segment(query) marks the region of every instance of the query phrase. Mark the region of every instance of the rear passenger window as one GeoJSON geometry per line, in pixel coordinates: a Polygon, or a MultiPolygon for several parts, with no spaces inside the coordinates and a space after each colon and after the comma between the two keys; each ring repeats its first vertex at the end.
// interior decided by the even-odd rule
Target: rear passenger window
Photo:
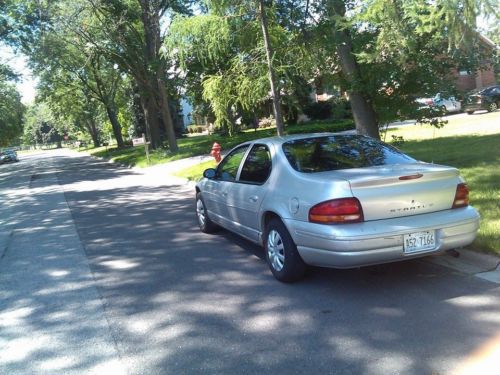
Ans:
{"type": "Polygon", "coordinates": [[[240,182],[244,182],[258,184],[263,184],[268,178],[270,174],[272,165],[270,153],[268,149],[265,145],[254,145],[247,157],[242,168],[239,180],[240,182]]]}

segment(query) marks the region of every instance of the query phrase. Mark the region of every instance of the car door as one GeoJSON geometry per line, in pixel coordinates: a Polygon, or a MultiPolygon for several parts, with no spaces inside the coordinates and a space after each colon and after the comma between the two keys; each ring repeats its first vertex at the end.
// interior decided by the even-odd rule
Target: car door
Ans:
{"type": "Polygon", "coordinates": [[[228,194],[232,186],[235,182],[240,166],[241,162],[248,150],[249,145],[243,145],[232,150],[221,162],[217,168],[215,177],[206,181],[204,186],[203,195],[205,202],[213,220],[224,226],[228,226],[229,222],[228,198],[228,194]]]}
{"type": "Polygon", "coordinates": [[[269,188],[267,182],[271,173],[272,167],[271,154],[268,146],[261,144],[254,144],[248,153],[243,163],[236,183],[234,184],[229,192],[228,201],[230,202],[229,209],[229,215],[237,232],[253,241],[258,242],[260,231],[260,223],[259,210],[263,200],[267,193],[269,188]]]}

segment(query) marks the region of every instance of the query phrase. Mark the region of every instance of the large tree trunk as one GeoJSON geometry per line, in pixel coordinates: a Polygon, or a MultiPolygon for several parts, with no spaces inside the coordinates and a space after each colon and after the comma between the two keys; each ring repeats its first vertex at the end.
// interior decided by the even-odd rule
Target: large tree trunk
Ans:
{"type": "MultiPolygon", "coordinates": [[[[146,47],[144,51],[145,62],[147,66],[147,79],[150,86],[156,89],[150,93],[155,94],[156,105],[158,108],[158,113],[161,117],[165,126],[167,134],[170,150],[174,152],[178,150],[171,114],[168,105],[168,97],[165,88],[166,81],[164,65],[161,61],[160,51],[161,43],[160,20],[159,22],[161,2],[150,0],[139,0],[142,12],[141,15],[145,36],[146,47]],[[154,69],[155,65],[158,68],[154,69]]],[[[152,149],[158,147],[161,143],[159,136],[159,129],[153,129],[153,125],[150,124],[152,149]]],[[[156,123],[159,126],[158,120],[156,123]]]]}
{"type": "Polygon", "coordinates": [[[263,36],[264,44],[266,52],[268,71],[272,97],[273,101],[273,106],[276,122],[277,130],[277,134],[281,137],[284,133],[284,125],[282,113],[281,109],[280,96],[279,85],[278,87],[273,65],[274,53],[271,46],[269,37],[267,19],[266,15],[265,10],[264,0],[259,0],[259,8],[261,25],[263,36]]]}
{"type": "Polygon", "coordinates": [[[121,132],[121,126],[118,120],[117,116],[116,111],[113,106],[109,104],[105,104],[106,110],[106,112],[111,123],[114,136],[117,142],[118,149],[119,148],[123,148],[124,146],[123,138],[121,132]]]}
{"type": "MultiPolygon", "coordinates": [[[[377,117],[372,105],[367,94],[359,87],[362,80],[361,72],[353,53],[352,40],[349,31],[344,28],[335,30],[338,37],[336,49],[342,70],[342,74],[348,85],[348,92],[357,132],[375,138],[380,139],[377,117]]],[[[344,17],[346,10],[344,0],[330,0],[329,2],[331,15],[339,15],[344,17]]]]}
{"type": "Polygon", "coordinates": [[[165,89],[164,81],[158,78],[158,84],[160,101],[161,105],[161,113],[163,122],[164,122],[168,138],[169,148],[172,152],[178,151],[178,148],[176,138],[175,131],[169,104],[168,101],[168,95],[165,89]]]}
{"type": "Polygon", "coordinates": [[[150,142],[151,148],[155,149],[161,146],[160,127],[158,115],[158,109],[155,99],[150,92],[144,93],[144,90],[140,90],[142,91],[141,98],[141,103],[143,108],[144,114],[146,121],[146,133],[147,137],[150,142]]]}
{"type": "Polygon", "coordinates": [[[87,130],[91,136],[94,147],[96,147],[96,148],[100,146],[100,142],[99,141],[97,128],[94,118],[90,119],[85,122],[85,126],[87,129],[87,130]]]}

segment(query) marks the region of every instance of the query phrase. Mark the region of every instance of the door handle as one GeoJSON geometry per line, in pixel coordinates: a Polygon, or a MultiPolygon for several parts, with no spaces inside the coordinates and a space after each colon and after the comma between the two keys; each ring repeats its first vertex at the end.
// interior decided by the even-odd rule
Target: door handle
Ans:
{"type": "Polygon", "coordinates": [[[258,197],[259,196],[252,196],[248,198],[248,200],[255,203],[256,201],[257,203],[258,197]]]}

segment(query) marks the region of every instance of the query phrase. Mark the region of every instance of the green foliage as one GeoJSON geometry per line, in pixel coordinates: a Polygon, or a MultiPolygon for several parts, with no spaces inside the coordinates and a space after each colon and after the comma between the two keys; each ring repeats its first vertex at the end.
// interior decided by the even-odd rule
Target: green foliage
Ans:
{"type": "MultiPolygon", "coordinates": [[[[270,89],[267,64],[260,23],[256,13],[256,3],[244,1],[210,1],[208,5],[208,12],[194,17],[175,17],[166,40],[164,53],[169,56],[178,60],[178,64],[186,76],[187,91],[191,101],[196,107],[208,102],[215,117],[215,124],[231,134],[237,133],[236,118],[251,119],[264,103],[269,100],[270,89]]],[[[274,16],[270,16],[269,25],[270,38],[276,52],[273,66],[279,78],[282,91],[289,93],[285,98],[291,97],[297,90],[296,81],[303,85],[303,79],[300,73],[301,66],[308,62],[307,54],[300,44],[295,43],[296,35],[278,23],[274,16]]],[[[287,108],[291,111],[299,104],[298,100],[291,99],[286,101],[287,108]]]]}
{"type": "Polygon", "coordinates": [[[21,101],[21,97],[14,85],[0,78],[0,147],[9,146],[18,136],[22,134],[22,119],[25,108],[21,101]]]}

